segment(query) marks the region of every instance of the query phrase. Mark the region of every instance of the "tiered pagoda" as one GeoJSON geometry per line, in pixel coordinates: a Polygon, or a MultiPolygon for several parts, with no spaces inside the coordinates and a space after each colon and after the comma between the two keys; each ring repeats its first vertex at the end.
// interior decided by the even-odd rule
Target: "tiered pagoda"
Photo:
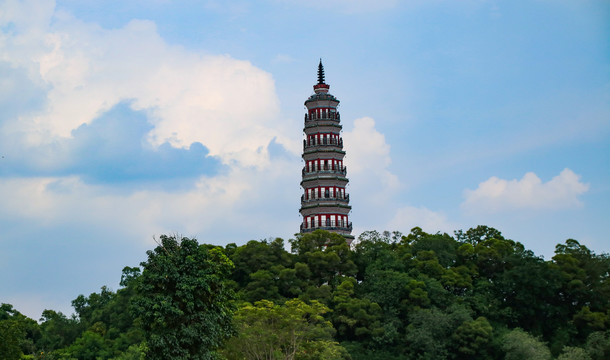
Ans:
{"type": "Polygon", "coordinates": [[[313,86],[315,92],[303,103],[307,109],[304,121],[303,159],[305,165],[302,171],[302,178],[301,185],[304,190],[301,200],[300,214],[304,217],[300,229],[301,233],[311,232],[317,229],[327,230],[345,236],[349,244],[355,238],[351,235],[352,225],[349,221],[349,214],[351,210],[349,203],[349,196],[346,192],[346,187],[348,180],[346,175],[347,171],[343,163],[345,154],[341,132],[340,115],[338,111],[339,100],[329,93],[329,85],[325,83],[324,69],[321,60],[318,67],[318,83],[313,86]]]}

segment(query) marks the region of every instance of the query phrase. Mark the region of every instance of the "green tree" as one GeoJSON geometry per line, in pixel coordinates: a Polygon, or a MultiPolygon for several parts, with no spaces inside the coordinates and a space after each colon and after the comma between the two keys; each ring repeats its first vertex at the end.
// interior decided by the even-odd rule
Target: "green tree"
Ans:
{"type": "Polygon", "coordinates": [[[558,357],[557,356],[557,360],[591,360],[591,358],[587,352],[584,349],[576,347],[565,347],[563,350],[562,354],[558,357]]]}
{"type": "Polygon", "coordinates": [[[178,240],[175,236],[162,235],[158,246],[153,251],[147,251],[148,260],[141,263],[143,270],[136,287],[137,294],[134,300],[134,315],[141,317],[142,325],[145,332],[148,346],[147,358],[168,360],[173,359],[211,359],[215,357],[215,351],[232,332],[232,308],[230,303],[234,296],[231,290],[226,286],[226,281],[233,267],[232,263],[224,254],[220,248],[209,249],[198,244],[196,240],[184,237],[178,240]]]}
{"type": "Polygon", "coordinates": [[[240,298],[249,302],[253,302],[264,299],[273,301],[277,301],[281,299],[277,282],[278,275],[271,271],[262,269],[250,274],[249,273],[250,280],[241,293],[240,298]]]}
{"type": "Polygon", "coordinates": [[[505,360],[521,360],[525,359],[532,360],[547,360],[551,359],[551,354],[548,348],[545,344],[521,329],[517,328],[504,335],[503,339],[502,350],[506,353],[505,360]]]}
{"type": "Polygon", "coordinates": [[[99,293],[93,293],[86,297],[80,294],[72,303],[78,317],[78,327],[85,330],[69,347],[65,348],[65,353],[77,358],[106,359],[125,352],[130,346],[139,344],[145,339],[142,330],[136,325],[137,321],[129,310],[130,302],[135,294],[135,286],[140,275],[139,268],[124,267],[120,285],[124,287],[115,292],[103,285],[99,293]]]}
{"type": "Polygon", "coordinates": [[[480,225],[475,228],[471,228],[464,233],[461,229],[455,232],[456,237],[458,242],[466,243],[470,244],[474,246],[483,241],[494,239],[504,240],[504,238],[499,230],[484,225],[480,225]]]}
{"type": "Polygon", "coordinates": [[[244,245],[239,247],[227,246],[227,252],[231,254],[230,257],[235,266],[232,277],[240,286],[244,287],[250,280],[249,276],[260,270],[269,270],[271,267],[280,265],[287,268],[292,266],[293,256],[284,249],[284,242],[281,238],[277,238],[270,242],[266,240],[258,241],[253,240],[244,245]]]}
{"type": "Polygon", "coordinates": [[[277,305],[267,300],[258,301],[254,305],[244,302],[235,315],[235,322],[238,334],[227,342],[225,354],[229,360],[246,359],[292,360],[343,359],[349,358],[347,352],[332,339],[335,331],[330,322],[324,319],[323,315],[330,310],[326,306],[314,300],[309,304],[297,299],[287,301],[284,305],[277,305]]]}
{"type": "MultiPolygon", "coordinates": [[[[406,316],[403,311],[409,306],[404,304],[409,290],[405,284],[408,284],[411,279],[407,273],[389,270],[372,270],[366,274],[365,279],[359,287],[359,294],[361,298],[366,299],[381,306],[383,317],[383,337],[376,337],[375,340],[382,346],[388,346],[396,344],[400,341],[400,336],[404,326],[403,316],[406,316]]],[[[423,294],[417,294],[422,298],[427,297],[427,293],[423,294]]]]}
{"type": "Polygon", "coordinates": [[[493,329],[485,317],[480,317],[475,320],[462,323],[455,331],[452,338],[456,341],[458,355],[458,358],[469,359],[488,359],[489,357],[488,349],[492,339],[493,329]]]}
{"type": "Polygon", "coordinates": [[[427,293],[426,288],[426,284],[424,281],[420,281],[412,279],[404,286],[408,294],[406,298],[402,302],[409,310],[423,308],[428,308],[430,305],[430,300],[427,293]]]}
{"type": "Polygon", "coordinates": [[[583,340],[593,331],[601,331],[607,328],[608,314],[610,314],[610,265],[610,258],[608,254],[596,255],[585,246],[573,239],[567,239],[564,244],[557,244],[555,251],[555,255],[550,266],[559,271],[562,282],[558,293],[564,312],[563,316],[570,318],[574,317],[575,324],[578,332],[578,338],[583,340]]]}
{"type": "Polygon", "coordinates": [[[421,251],[430,251],[434,253],[434,256],[443,267],[447,268],[454,265],[456,261],[456,249],[460,244],[451,236],[445,233],[429,234],[424,232],[419,228],[414,228],[409,235],[407,235],[406,239],[410,244],[412,253],[416,254],[421,251]]]}
{"type": "Polygon", "coordinates": [[[109,345],[104,339],[103,335],[95,331],[88,330],[83,333],[73,344],[66,348],[64,353],[70,357],[68,358],[75,358],[81,360],[87,360],[108,359],[113,355],[112,350],[109,345]]]}
{"type": "Polygon", "coordinates": [[[315,285],[319,286],[326,284],[334,287],[340,283],[342,277],[355,275],[357,271],[356,266],[351,258],[352,255],[344,237],[338,234],[320,230],[316,230],[312,232],[304,234],[297,234],[297,239],[291,240],[292,250],[297,255],[297,261],[307,264],[311,273],[311,279],[315,285]]]}
{"type": "Polygon", "coordinates": [[[76,299],[72,301],[72,305],[76,312],[82,325],[87,328],[94,323],[98,322],[102,322],[106,324],[110,322],[109,318],[111,314],[107,309],[109,304],[117,295],[106,286],[102,286],[100,293],[92,293],[88,298],[83,295],[79,295],[76,299]]]}
{"type": "Polygon", "coordinates": [[[493,301],[497,308],[491,309],[495,314],[489,316],[496,321],[501,321],[510,328],[519,327],[536,336],[549,336],[563,327],[563,314],[557,300],[560,284],[559,272],[550,268],[549,265],[529,251],[516,251],[503,259],[505,268],[503,272],[494,275],[491,288],[492,296],[499,301],[493,301]]]}
{"type": "Polygon", "coordinates": [[[49,353],[57,349],[65,348],[74,342],[82,332],[82,327],[75,317],[68,318],[62,313],[47,309],[43,311],[41,319],[40,329],[42,334],[40,339],[37,343],[38,350],[45,353],[49,353]]]}
{"type": "Polygon", "coordinates": [[[603,332],[599,331],[600,332],[594,332],[589,335],[586,342],[586,350],[593,360],[602,360],[610,358],[610,331],[603,332]]]}
{"type": "Polygon", "coordinates": [[[441,281],[446,290],[447,290],[458,296],[463,296],[467,294],[465,293],[473,288],[473,284],[472,277],[476,272],[470,268],[463,265],[462,265],[448,269],[442,276],[441,281]]]}
{"type": "Polygon", "coordinates": [[[342,341],[350,340],[353,341],[369,342],[374,338],[383,336],[384,330],[381,322],[382,318],[382,310],[379,305],[367,299],[359,299],[354,296],[354,289],[356,281],[351,278],[345,280],[338,286],[333,295],[333,311],[331,315],[332,320],[338,333],[337,338],[342,341]]]}
{"type": "Polygon", "coordinates": [[[404,271],[404,264],[399,257],[400,255],[397,250],[399,246],[398,242],[402,235],[396,231],[390,238],[390,234],[385,232],[382,234],[376,231],[367,231],[359,235],[358,239],[355,243],[354,250],[352,254],[352,258],[357,268],[357,279],[361,281],[364,279],[366,273],[375,270],[385,270],[404,271]]]}
{"type": "Polygon", "coordinates": [[[132,345],[125,351],[117,356],[114,360],[145,360],[146,348],[145,343],[142,343],[138,345],[132,345]]]}
{"type": "Polygon", "coordinates": [[[609,319],[607,314],[602,312],[592,312],[588,306],[583,306],[581,310],[576,313],[573,318],[573,321],[576,326],[581,329],[582,332],[590,333],[594,331],[602,331],[606,330],[609,319]]]}
{"type": "Polygon", "coordinates": [[[25,340],[25,331],[19,322],[11,319],[12,320],[0,320],[0,358],[6,360],[19,360],[23,354],[21,347],[21,343],[25,340]]]}
{"type": "Polygon", "coordinates": [[[442,311],[436,308],[415,310],[409,317],[410,323],[407,328],[405,336],[406,344],[406,350],[410,359],[429,360],[440,360],[448,358],[453,346],[453,340],[452,335],[464,322],[472,319],[466,308],[455,306],[446,311],[442,311]]]}
{"type": "Polygon", "coordinates": [[[445,268],[438,262],[438,258],[433,250],[421,250],[416,253],[416,257],[413,258],[412,264],[416,273],[423,274],[431,278],[440,280],[445,273],[445,268]]]}
{"type": "Polygon", "coordinates": [[[16,345],[19,352],[28,355],[35,353],[35,347],[34,343],[39,339],[41,335],[39,326],[37,322],[20,313],[9,304],[0,304],[0,338],[5,342],[0,341],[0,355],[10,356],[12,346],[16,345]]]}

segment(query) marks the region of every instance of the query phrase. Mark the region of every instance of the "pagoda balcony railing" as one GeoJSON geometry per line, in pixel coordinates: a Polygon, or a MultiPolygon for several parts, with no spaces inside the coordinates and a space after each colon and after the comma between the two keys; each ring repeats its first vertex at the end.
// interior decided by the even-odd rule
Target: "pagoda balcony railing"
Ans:
{"type": "Polygon", "coordinates": [[[303,140],[303,150],[308,149],[306,148],[321,147],[319,146],[326,147],[330,146],[334,147],[337,147],[341,149],[343,149],[343,140],[339,138],[338,142],[336,139],[330,139],[328,140],[324,139],[320,142],[312,141],[308,142],[307,140],[303,140]]]}
{"type": "Polygon", "coordinates": [[[331,174],[336,174],[346,176],[347,170],[345,166],[341,168],[338,166],[334,166],[326,165],[321,167],[321,169],[311,170],[313,171],[308,171],[307,167],[302,168],[302,176],[310,175],[331,174]]]}
{"type": "Polygon", "coordinates": [[[323,224],[314,224],[313,223],[311,227],[307,227],[303,222],[300,226],[300,233],[311,232],[318,229],[330,231],[336,230],[352,232],[352,225],[351,221],[346,224],[342,222],[335,222],[328,220],[323,224]]]}
{"type": "Polygon", "coordinates": [[[336,201],[340,202],[349,203],[350,197],[348,193],[344,196],[337,196],[337,194],[336,193],[334,197],[331,197],[329,193],[325,193],[324,196],[320,197],[310,197],[306,198],[305,195],[301,195],[301,202],[303,203],[316,202],[323,202],[328,201],[332,202],[336,201]]]}
{"type": "Polygon", "coordinates": [[[304,114],[304,119],[306,122],[310,121],[329,120],[340,121],[340,113],[338,112],[326,111],[322,111],[320,116],[318,116],[316,112],[309,114],[308,113],[304,114]]]}

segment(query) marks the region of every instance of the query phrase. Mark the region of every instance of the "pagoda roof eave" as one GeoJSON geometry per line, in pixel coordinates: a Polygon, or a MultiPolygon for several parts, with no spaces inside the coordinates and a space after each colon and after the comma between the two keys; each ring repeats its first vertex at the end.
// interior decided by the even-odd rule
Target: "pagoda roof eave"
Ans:
{"type": "Polygon", "coordinates": [[[337,103],[341,103],[340,102],[337,98],[332,95],[328,94],[314,94],[304,102],[305,106],[308,103],[316,101],[332,101],[337,103]]]}

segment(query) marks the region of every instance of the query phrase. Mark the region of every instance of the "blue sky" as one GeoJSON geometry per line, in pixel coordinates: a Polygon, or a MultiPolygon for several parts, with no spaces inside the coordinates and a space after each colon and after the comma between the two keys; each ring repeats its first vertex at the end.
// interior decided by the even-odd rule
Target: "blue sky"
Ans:
{"type": "Polygon", "coordinates": [[[0,300],[37,319],[45,307],[71,313],[70,301],[80,294],[89,294],[103,285],[117,288],[122,267],[138,265],[159,234],[178,233],[218,245],[272,237],[290,238],[298,230],[303,102],[312,92],[319,58],[323,59],[331,92],[340,99],[355,235],[366,230],[397,230],[406,233],[416,225],[429,232],[449,232],[485,223],[549,260],[556,244],[573,237],[598,253],[610,251],[610,4],[605,1],[459,1],[338,0],[184,1],[0,0],[0,300]]]}

